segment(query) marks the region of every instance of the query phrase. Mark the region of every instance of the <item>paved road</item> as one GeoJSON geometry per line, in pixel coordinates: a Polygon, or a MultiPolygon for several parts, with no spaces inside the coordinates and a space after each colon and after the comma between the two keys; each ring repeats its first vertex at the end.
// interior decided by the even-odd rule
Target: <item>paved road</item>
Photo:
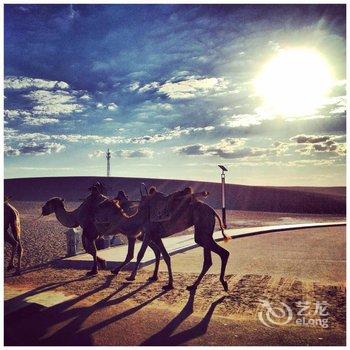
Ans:
{"type": "MultiPolygon", "coordinates": [[[[227,274],[263,274],[289,276],[307,280],[335,283],[344,283],[346,278],[346,246],[345,242],[346,232],[346,226],[315,228],[269,233],[261,235],[231,240],[227,243],[222,242],[218,243],[230,252],[230,257],[227,267],[227,274]]],[[[172,256],[172,264],[174,272],[201,272],[203,259],[202,248],[196,248],[185,252],[172,256]]],[[[216,254],[212,254],[213,260],[213,265],[208,273],[220,273],[220,260],[216,254]]],[[[162,260],[161,270],[166,272],[166,266],[162,260]]],[[[143,268],[152,270],[152,265],[143,268]]]]}
{"type": "MultiPolygon", "coordinates": [[[[5,316],[5,345],[181,345],[345,345],[345,226],[286,231],[232,240],[228,243],[219,242],[232,253],[227,270],[229,289],[226,295],[218,283],[218,276],[214,274],[206,276],[194,296],[188,293],[184,287],[193,282],[202,265],[202,252],[200,247],[172,256],[176,288],[168,292],[162,291],[161,286],[165,283],[166,274],[161,271],[160,282],[146,283],[152,266],[143,267],[134,283],[124,284],[127,272],[121,273],[118,277],[112,276],[106,271],[102,271],[99,276],[85,279],[81,270],[51,268],[30,273],[14,278],[13,287],[27,285],[39,289],[46,286],[52,293],[61,292],[70,297],[52,307],[34,310],[26,308],[5,316]],[[327,301],[331,331],[318,327],[298,326],[294,323],[270,329],[258,321],[257,313],[261,308],[258,302],[261,298],[277,303],[284,301],[293,306],[297,301],[306,300],[313,304],[318,301],[327,301]],[[68,283],[62,283],[63,279],[68,279],[68,283]]],[[[219,259],[213,255],[213,266],[209,272],[217,273],[219,269],[219,259]]],[[[31,302],[40,300],[31,296],[31,302]]],[[[160,270],[166,270],[163,262],[160,270]]],[[[35,289],[27,295],[36,294],[35,289]]],[[[47,295],[41,300],[47,300],[47,295]]]]}
{"type": "MultiPolygon", "coordinates": [[[[247,228],[232,229],[226,230],[226,234],[232,237],[238,238],[256,236],[254,235],[266,234],[266,232],[273,232],[274,235],[280,234],[292,229],[303,229],[306,227],[312,227],[315,229],[322,226],[329,225],[329,227],[337,227],[340,225],[344,225],[344,222],[335,222],[333,223],[321,223],[301,224],[266,226],[247,228]]],[[[172,255],[193,249],[198,245],[194,241],[194,237],[193,233],[188,235],[174,236],[163,239],[163,242],[168,252],[172,255]]],[[[125,258],[127,250],[125,246],[123,245],[99,251],[99,255],[109,263],[109,268],[113,268],[119,265],[125,258]]],[[[92,255],[86,254],[79,254],[79,255],[56,261],[56,264],[61,267],[76,268],[82,268],[86,269],[91,268],[92,255]]],[[[154,261],[154,254],[151,249],[147,249],[141,264],[141,267],[149,264],[154,261]]],[[[214,234],[214,239],[218,241],[222,240],[223,238],[221,231],[216,231],[214,234]]],[[[135,247],[135,261],[137,253],[141,247],[141,243],[137,243],[135,247]]],[[[130,267],[134,266],[132,262],[129,266],[130,267]]]]}

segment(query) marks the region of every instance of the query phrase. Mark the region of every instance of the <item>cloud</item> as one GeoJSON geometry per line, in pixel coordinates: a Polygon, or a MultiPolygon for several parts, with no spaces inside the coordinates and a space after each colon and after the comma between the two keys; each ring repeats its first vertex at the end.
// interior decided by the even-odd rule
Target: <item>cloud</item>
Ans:
{"type": "Polygon", "coordinates": [[[80,99],[87,101],[91,100],[91,97],[87,94],[85,94],[81,96],[80,95],[80,99]]]}
{"type": "Polygon", "coordinates": [[[59,123],[59,120],[54,118],[41,117],[35,116],[37,117],[26,117],[23,119],[23,123],[27,125],[34,126],[39,126],[51,124],[55,124],[59,123]]]}
{"type": "Polygon", "coordinates": [[[117,109],[119,107],[114,103],[109,103],[107,106],[107,108],[108,110],[113,111],[117,109]]]}
{"type": "Polygon", "coordinates": [[[237,114],[239,115],[234,115],[227,120],[224,124],[225,125],[232,128],[243,127],[248,127],[254,125],[260,125],[262,120],[268,119],[256,114],[237,114]]]}
{"type": "Polygon", "coordinates": [[[4,116],[6,120],[10,120],[14,119],[19,118],[31,117],[31,113],[23,110],[5,110],[4,112],[4,116]]]}
{"type": "Polygon", "coordinates": [[[331,137],[322,135],[323,136],[307,135],[298,135],[293,137],[289,140],[299,143],[303,144],[306,143],[317,143],[324,142],[330,139],[330,138],[331,137]]]}
{"type": "Polygon", "coordinates": [[[216,128],[212,126],[201,127],[193,128],[195,127],[183,128],[178,126],[174,128],[163,131],[165,132],[155,134],[129,138],[126,143],[141,143],[139,144],[148,143],[154,143],[169,140],[180,137],[184,135],[188,135],[199,132],[210,132],[216,128]]]}
{"type": "Polygon", "coordinates": [[[19,150],[14,148],[10,146],[5,145],[4,148],[4,154],[7,156],[18,156],[20,155],[20,151],[19,150]]]}
{"type": "Polygon", "coordinates": [[[188,79],[176,82],[168,81],[158,87],[158,91],[163,94],[167,95],[171,99],[185,99],[197,97],[224,91],[228,88],[228,82],[223,78],[200,78],[190,77],[188,79]]]}
{"type": "Polygon", "coordinates": [[[5,144],[13,146],[25,141],[31,141],[35,142],[40,141],[63,142],[73,143],[82,142],[86,142],[96,144],[103,144],[107,145],[116,144],[139,144],[154,143],[171,140],[185,135],[190,135],[198,133],[205,133],[213,131],[215,127],[209,126],[201,128],[185,128],[177,127],[173,129],[167,130],[161,133],[136,137],[112,136],[106,136],[90,134],[83,135],[81,134],[56,134],[34,133],[23,133],[11,128],[5,128],[5,144]]]}
{"type": "Polygon", "coordinates": [[[53,91],[41,90],[34,90],[23,96],[32,101],[34,105],[31,112],[35,115],[48,115],[46,116],[64,114],[78,113],[84,111],[84,106],[77,102],[77,98],[68,91],[60,90],[53,91]]]}
{"type": "Polygon", "coordinates": [[[36,142],[29,142],[27,143],[22,143],[18,145],[19,146],[15,148],[11,146],[5,146],[5,155],[10,156],[17,156],[22,154],[25,155],[41,155],[54,153],[58,153],[65,149],[65,145],[58,143],[44,142],[40,143],[36,142]]]}
{"type": "Polygon", "coordinates": [[[103,104],[105,103],[99,102],[96,104],[96,108],[99,109],[103,109],[111,111],[113,111],[117,110],[118,106],[117,104],[113,103],[103,104]]]}
{"type": "Polygon", "coordinates": [[[55,124],[59,122],[59,120],[54,118],[43,117],[38,115],[33,116],[30,112],[22,110],[5,110],[4,113],[4,118],[6,123],[14,121],[18,121],[26,125],[35,126],[40,126],[50,124],[55,124]]]}
{"type": "Polygon", "coordinates": [[[119,150],[114,152],[114,153],[117,157],[124,158],[149,158],[153,157],[154,151],[147,149],[140,149],[136,150],[119,150]]]}
{"type": "Polygon", "coordinates": [[[106,155],[106,151],[100,150],[96,150],[89,154],[88,155],[89,158],[97,158],[102,157],[106,155]]]}
{"type": "Polygon", "coordinates": [[[46,90],[59,89],[64,90],[69,89],[69,85],[63,81],[54,81],[42,79],[32,78],[26,77],[6,76],[4,82],[4,89],[13,90],[41,89],[46,90]]]}
{"type": "Polygon", "coordinates": [[[273,150],[269,149],[249,147],[245,147],[245,139],[227,138],[215,144],[210,145],[196,144],[178,147],[175,147],[174,150],[180,154],[187,155],[195,155],[218,156],[227,159],[231,159],[262,156],[269,154],[274,153],[273,150]]]}
{"type": "Polygon", "coordinates": [[[138,82],[133,82],[129,84],[127,88],[131,91],[135,91],[139,89],[140,85],[140,83],[138,82]]]}
{"type": "Polygon", "coordinates": [[[139,88],[138,92],[140,93],[144,93],[152,90],[157,90],[159,88],[160,84],[159,82],[153,82],[146,84],[140,88],[139,88]]]}
{"type": "MultiPolygon", "coordinates": [[[[152,150],[146,149],[139,149],[135,150],[118,150],[116,151],[110,150],[112,157],[127,158],[150,158],[152,157],[154,153],[152,150]]],[[[88,153],[89,158],[98,158],[103,157],[106,155],[106,151],[102,150],[96,150],[89,154],[88,153]]]]}
{"type": "Polygon", "coordinates": [[[321,136],[313,135],[298,135],[289,139],[299,144],[305,145],[297,150],[297,152],[305,154],[310,154],[313,152],[319,152],[333,153],[343,157],[346,153],[346,143],[336,142],[343,139],[343,136],[327,135],[319,135],[321,136]]]}

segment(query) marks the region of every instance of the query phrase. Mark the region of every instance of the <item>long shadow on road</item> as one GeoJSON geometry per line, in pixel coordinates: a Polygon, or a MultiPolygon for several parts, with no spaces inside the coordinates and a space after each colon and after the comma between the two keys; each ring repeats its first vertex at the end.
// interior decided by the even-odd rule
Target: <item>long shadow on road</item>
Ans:
{"type": "MultiPolygon", "coordinates": [[[[151,282],[145,283],[117,298],[113,297],[128,287],[131,283],[122,283],[119,288],[94,304],[75,305],[110,287],[111,282],[114,276],[108,276],[103,284],[81,295],[49,308],[22,317],[13,314],[11,318],[5,317],[5,345],[93,345],[92,334],[112,324],[137,312],[166,293],[162,291],[154,295],[142,303],[127,309],[109,318],[83,328],[84,324],[92,314],[105,308],[122,303],[149,286],[151,282]]],[[[196,326],[174,335],[172,334],[193,312],[195,292],[191,292],[188,301],[180,313],[161,330],[142,343],[142,345],[177,345],[205,334],[209,323],[216,306],[223,301],[225,297],[220,298],[212,303],[205,316],[196,326]]],[[[34,291],[28,292],[26,296],[33,295],[38,292],[46,291],[77,280],[71,280],[60,283],[49,284],[38,288],[34,291]]]]}
{"type": "Polygon", "coordinates": [[[195,291],[191,291],[189,298],[186,304],[179,314],[172,320],[161,330],[143,342],[141,345],[148,345],[146,346],[155,345],[179,345],[205,334],[215,309],[221,302],[223,302],[226,297],[227,296],[223,296],[212,303],[207,312],[200,322],[196,325],[190,328],[176,334],[172,335],[173,332],[194,312],[193,307],[195,296],[195,291]]]}
{"type": "MultiPolygon", "coordinates": [[[[107,326],[112,323],[133,314],[148,304],[165,294],[167,292],[162,291],[141,304],[131,308],[103,321],[81,330],[83,323],[95,312],[107,307],[119,304],[127,300],[150,285],[152,282],[147,282],[125,294],[117,298],[113,299],[112,298],[130,285],[130,283],[123,283],[119,288],[96,303],[92,305],[73,306],[100,292],[109,287],[114,276],[108,276],[102,285],[81,295],[49,308],[23,318],[19,318],[5,319],[5,345],[92,345],[92,340],[91,335],[100,329],[107,326]]],[[[58,284],[53,284],[41,287],[36,292],[55,288],[58,284]]]]}
{"type": "MultiPolygon", "coordinates": [[[[112,300],[114,296],[130,285],[130,283],[124,283],[115,291],[103,299],[94,304],[87,307],[76,308],[68,310],[60,315],[60,320],[55,320],[61,322],[65,320],[72,318],[74,319],[71,321],[62,328],[50,336],[40,341],[41,345],[91,345],[92,343],[91,334],[108,325],[132,314],[136,312],[145,306],[158,298],[166,292],[162,292],[141,304],[125,311],[90,327],[80,330],[80,329],[84,322],[86,320],[95,312],[107,307],[119,304],[127,300],[148,286],[152,282],[148,282],[120,297],[112,300]]],[[[95,293],[108,286],[104,285],[93,291],[95,293]]],[[[63,309],[68,309],[64,305],[63,309]]]]}

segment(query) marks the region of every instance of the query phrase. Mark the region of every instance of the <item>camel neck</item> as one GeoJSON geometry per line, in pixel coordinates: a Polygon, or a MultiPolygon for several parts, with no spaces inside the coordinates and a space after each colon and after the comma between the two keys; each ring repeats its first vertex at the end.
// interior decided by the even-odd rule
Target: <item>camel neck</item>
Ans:
{"type": "Polygon", "coordinates": [[[76,216],[76,211],[74,211],[68,212],[64,207],[63,203],[58,204],[55,209],[55,214],[58,221],[64,226],[71,228],[79,226],[76,216]]]}

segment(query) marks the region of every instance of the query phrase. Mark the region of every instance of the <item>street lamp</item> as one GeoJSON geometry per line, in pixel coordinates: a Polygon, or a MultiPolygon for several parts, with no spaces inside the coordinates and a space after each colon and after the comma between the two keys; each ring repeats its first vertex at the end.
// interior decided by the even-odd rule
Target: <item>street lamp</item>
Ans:
{"type": "Polygon", "coordinates": [[[224,166],[222,165],[218,165],[221,170],[222,170],[221,175],[221,182],[222,186],[221,190],[222,196],[222,219],[224,227],[225,228],[227,228],[226,221],[226,217],[225,198],[225,172],[229,170],[224,166]]]}

